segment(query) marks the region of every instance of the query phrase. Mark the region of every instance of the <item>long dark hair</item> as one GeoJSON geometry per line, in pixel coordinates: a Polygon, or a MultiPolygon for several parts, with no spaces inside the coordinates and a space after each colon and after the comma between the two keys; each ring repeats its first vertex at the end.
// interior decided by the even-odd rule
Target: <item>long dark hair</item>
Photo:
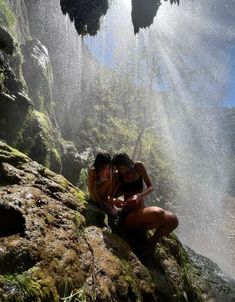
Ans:
{"type": "Polygon", "coordinates": [[[128,168],[132,168],[134,165],[133,159],[132,161],[127,154],[123,152],[124,153],[119,153],[114,155],[112,159],[111,164],[114,166],[122,166],[120,165],[127,166],[128,168]]]}
{"type": "Polygon", "coordinates": [[[99,152],[96,156],[95,160],[93,165],[95,169],[99,172],[104,166],[104,165],[108,164],[109,166],[111,163],[111,158],[110,154],[103,152],[105,153],[99,152]]]}

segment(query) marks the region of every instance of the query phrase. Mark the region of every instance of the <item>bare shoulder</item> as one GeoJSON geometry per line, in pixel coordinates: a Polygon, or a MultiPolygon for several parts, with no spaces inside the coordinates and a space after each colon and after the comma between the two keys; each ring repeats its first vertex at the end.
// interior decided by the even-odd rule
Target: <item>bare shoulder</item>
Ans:
{"type": "Polygon", "coordinates": [[[146,171],[144,164],[140,161],[136,161],[134,164],[135,168],[138,172],[142,172],[146,171]]]}
{"type": "Polygon", "coordinates": [[[152,183],[149,175],[143,163],[141,162],[136,162],[135,164],[135,168],[139,175],[142,176],[148,188],[151,187],[152,187],[152,183]]]}

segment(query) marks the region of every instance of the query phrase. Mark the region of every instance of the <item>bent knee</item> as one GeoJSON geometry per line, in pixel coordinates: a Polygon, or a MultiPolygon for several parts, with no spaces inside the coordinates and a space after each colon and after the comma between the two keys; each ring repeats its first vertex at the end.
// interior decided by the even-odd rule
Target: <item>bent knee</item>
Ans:
{"type": "Polygon", "coordinates": [[[161,223],[161,222],[163,223],[166,218],[166,212],[165,210],[161,208],[156,207],[154,208],[153,208],[151,217],[153,221],[157,221],[161,223]]]}
{"type": "Polygon", "coordinates": [[[171,213],[170,217],[170,221],[172,226],[174,229],[178,227],[179,223],[178,217],[173,213],[171,213]]]}

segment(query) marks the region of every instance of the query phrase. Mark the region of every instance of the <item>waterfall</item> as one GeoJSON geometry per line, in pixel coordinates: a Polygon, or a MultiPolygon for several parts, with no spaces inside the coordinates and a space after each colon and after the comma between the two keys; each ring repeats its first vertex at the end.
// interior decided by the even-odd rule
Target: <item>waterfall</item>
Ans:
{"type": "MultiPolygon", "coordinates": [[[[53,93],[53,100],[55,104],[55,113],[62,130],[68,132],[63,125],[67,122],[66,112],[69,111],[74,112],[71,109],[74,103],[79,103],[81,94],[81,73],[83,61],[82,46],[82,41],[69,19],[62,14],[60,6],[60,1],[54,0],[48,1],[46,2],[41,0],[35,3],[35,1],[27,0],[26,3],[28,14],[31,36],[39,39],[48,49],[53,71],[54,78],[53,93]]],[[[72,124],[69,128],[69,131],[71,131],[72,124]]]]}
{"type": "Polygon", "coordinates": [[[220,122],[230,78],[230,66],[235,63],[230,51],[234,45],[235,32],[233,22],[234,14],[232,3],[215,1],[206,3],[202,1],[186,1],[182,1],[179,7],[164,3],[159,9],[153,25],[148,30],[140,30],[139,35],[134,35],[131,20],[131,10],[130,3],[126,1],[117,1],[112,3],[107,15],[103,21],[101,30],[96,37],[85,38],[85,42],[94,56],[101,62],[124,76],[132,78],[133,82],[149,91],[144,102],[151,110],[152,114],[147,116],[162,138],[163,147],[165,155],[171,163],[177,188],[175,198],[171,202],[180,219],[180,226],[177,232],[183,243],[190,246],[197,252],[209,257],[220,265],[223,270],[235,277],[234,240],[233,234],[235,206],[233,201],[228,205],[226,190],[229,179],[227,161],[229,148],[222,135],[220,122]],[[228,228],[228,220],[233,224],[228,228]]]}
{"type": "MultiPolygon", "coordinates": [[[[24,16],[23,20],[28,20],[26,26],[21,28],[21,42],[29,36],[28,27],[32,36],[38,38],[48,49],[53,71],[53,100],[55,104],[55,112],[64,137],[73,140],[80,134],[80,129],[85,117],[90,117],[94,106],[99,102],[93,84],[96,83],[99,91],[105,91],[106,87],[112,88],[117,100],[124,100],[128,93],[124,84],[119,83],[120,78],[132,82],[135,86],[143,89],[141,108],[143,114],[142,129],[147,125],[155,130],[161,141],[163,153],[170,164],[175,185],[175,197],[170,201],[172,209],[179,215],[180,225],[177,232],[181,241],[198,252],[217,262],[223,270],[235,277],[235,245],[232,230],[234,226],[235,209],[233,197],[226,198],[226,187],[229,180],[228,169],[228,147],[222,135],[220,123],[230,79],[230,67],[235,64],[232,52],[235,38],[233,1],[202,1],[180,0],[180,6],[172,6],[164,0],[158,11],[153,25],[135,35],[131,20],[131,1],[123,0],[112,1],[106,16],[102,19],[100,31],[95,37],[79,37],[68,17],[64,17],[60,8],[59,0],[39,1],[27,0],[23,1],[9,0],[16,14],[24,16]]],[[[137,88],[134,95],[127,95],[133,103],[139,97],[137,88]]],[[[80,141],[76,143],[82,152],[86,146],[80,136],[80,141]]],[[[119,114],[135,116],[129,106],[127,111],[119,114]]],[[[116,146],[120,142],[113,142],[116,146]]]]}
{"type": "Polygon", "coordinates": [[[30,35],[29,27],[27,10],[26,5],[24,0],[23,1],[19,0],[8,0],[11,7],[17,17],[17,26],[15,27],[16,29],[17,34],[18,42],[22,43],[26,42],[25,41],[30,35]]]}

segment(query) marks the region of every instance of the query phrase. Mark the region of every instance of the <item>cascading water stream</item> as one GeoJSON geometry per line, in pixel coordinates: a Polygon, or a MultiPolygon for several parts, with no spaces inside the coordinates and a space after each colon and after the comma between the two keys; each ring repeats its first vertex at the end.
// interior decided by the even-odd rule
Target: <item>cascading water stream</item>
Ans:
{"type": "Polygon", "coordinates": [[[141,30],[137,37],[133,33],[131,19],[131,10],[130,3],[126,1],[117,1],[112,4],[103,22],[101,30],[96,37],[86,38],[85,42],[99,61],[125,76],[131,76],[136,85],[143,86],[154,93],[146,95],[144,102],[150,106],[156,117],[152,118],[152,125],[160,131],[166,157],[171,161],[177,187],[175,199],[172,201],[180,219],[180,226],[177,232],[181,240],[197,252],[207,256],[219,264],[222,269],[234,277],[235,257],[234,253],[235,247],[234,238],[232,234],[235,224],[234,217],[235,209],[234,200],[229,203],[226,197],[226,186],[228,181],[227,166],[227,155],[228,147],[221,134],[219,122],[226,94],[232,57],[231,50],[234,45],[235,31],[232,22],[234,15],[232,11],[232,4],[227,1],[220,2],[182,1],[179,7],[174,6],[164,3],[160,8],[155,19],[155,23],[147,30],[141,30]]]}
{"type": "MultiPolygon", "coordinates": [[[[104,91],[108,87],[115,87],[114,92],[118,99],[126,96],[115,77],[117,74],[133,82],[136,86],[145,88],[142,105],[143,109],[147,108],[144,122],[155,128],[161,138],[161,142],[164,153],[172,168],[176,185],[176,196],[171,202],[180,219],[180,225],[177,232],[182,242],[190,246],[197,252],[207,256],[218,263],[222,269],[234,277],[235,257],[234,253],[235,247],[234,237],[235,215],[234,199],[230,197],[225,201],[226,184],[228,180],[227,167],[227,151],[228,147],[221,136],[219,121],[228,83],[230,81],[229,68],[235,63],[231,53],[235,36],[233,20],[234,18],[233,1],[201,1],[181,0],[180,6],[172,6],[167,2],[163,2],[151,27],[140,31],[138,35],[134,35],[131,19],[131,0],[117,0],[112,2],[106,16],[101,23],[101,28],[96,37],[86,37],[83,42],[75,31],[73,24],[61,14],[59,0],[52,0],[41,6],[39,0],[36,5],[33,1],[27,1],[32,32],[48,47],[54,74],[54,83],[53,100],[57,102],[56,115],[62,131],[68,139],[75,137],[81,127],[85,116],[89,116],[91,109],[98,102],[96,92],[92,84],[98,81],[100,92],[104,91]],[[112,71],[105,75],[99,63],[112,71]],[[83,51],[88,45],[91,55],[83,51]]],[[[19,2],[9,1],[15,4],[15,10],[20,11],[19,2]]],[[[135,102],[137,95],[131,95],[131,101],[135,102]]]]}

